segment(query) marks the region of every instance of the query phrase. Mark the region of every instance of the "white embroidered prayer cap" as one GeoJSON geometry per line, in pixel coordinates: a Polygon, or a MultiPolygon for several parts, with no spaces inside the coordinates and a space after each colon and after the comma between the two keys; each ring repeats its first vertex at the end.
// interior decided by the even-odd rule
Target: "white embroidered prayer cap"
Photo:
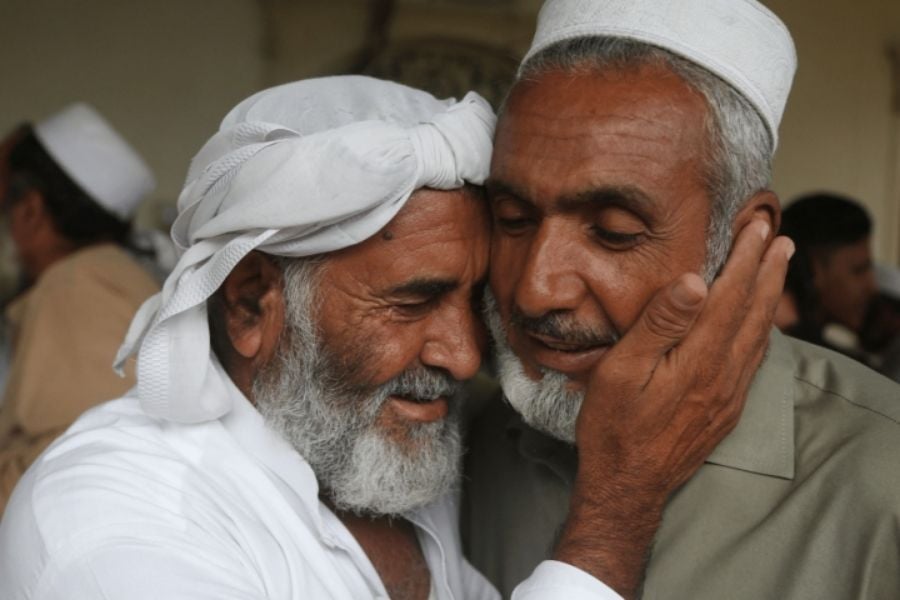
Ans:
{"type": "Polygon", "coordinates": [[[151,170],[136,151],[112,127],[96,110],[84,103],[76,103],[34,125],[34,133],[44,148],[61,168],[79,187],[104,208],[122,220],[130,220],[141,201],[155,188],[155,180],[151,170]]]}
{"type": "Polygon", "coordinates": [[[543,50],[559,42],[576,38],[602,36],[628,38],[663,48],[683,57],[717,75],[739,91],[763,117],[771,135],[774,149],[778,141],[778,129],[789,94],[797,63],[796,51],[789,32],[781,20],[756,0],[547,0],[540,11],[535,36],[522,64],[543,50]]]}
{"type": "Polygon", "coordinates": [[[189,423],[217,419],[231,409],[229,388],[210,348],[206,302],[242,258],[254,250],[280,256],[299,257],[328,253],[360,243],[380,231],[400,211],[415,190],[425,187],[446,190],[482,183],[488,176],[495,116],[487,101],[472,92],[460,101],[438,100],[428,94],[402,85],[361,76],[344,76],[306,80],[265,90],[242,102],[226,116],[218,131],[195,156],[178,202],[179,214],[172,228],[173,239],[183,254],[161,290],[140,308],[115,361],[119,371],[128,357],[137,352],[137,393],[145,412],[173,421],[189,423]]]}

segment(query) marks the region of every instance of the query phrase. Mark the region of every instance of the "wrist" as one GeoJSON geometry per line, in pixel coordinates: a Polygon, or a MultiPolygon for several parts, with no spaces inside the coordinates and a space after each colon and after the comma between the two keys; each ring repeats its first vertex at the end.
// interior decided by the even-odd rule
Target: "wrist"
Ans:
{"type": "Polygon", "coordinates": [[[592,485],[580,477],[575,482],[569,513],[554,554],[555,559],[572,565],[590,574],[615,590],[626,599],[636,597],[639,590],[656,531],[659,526],[666,496],[658,490],[637,491],[633,485],[619,485],[608,479],[604,485],[592,485]]]}

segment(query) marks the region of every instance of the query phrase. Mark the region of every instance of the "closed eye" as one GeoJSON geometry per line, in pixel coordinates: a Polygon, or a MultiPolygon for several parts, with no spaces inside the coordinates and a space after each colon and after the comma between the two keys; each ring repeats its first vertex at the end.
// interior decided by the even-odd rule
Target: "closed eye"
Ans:
{"type": "Polygon", "coordinates": [[[625,250],[635,246],[643,240],[643,233],[632,233],[613,231],[596,226],[592,226],[591,230],[594,236],[604,245],[614,250],[625,250]]]}
{"type": "Polygon", "coordinates": [[[508,233],[517,233],[523,231],[532,225],[534,221],[528,218],[511,218],[497,217],[496,222],[499,228],[508,233]]]}
{"type": "Polygon", "coordinates": [[[425,299],[398,302],[392,305],[394,309],[395,309],[409,313],[423,312],[429,309],[433,306],[438,303],[439,299],[438,297],[423,298],[425,299]]]}
{"type": "Polygon", "coordinates": [[[449,293],[458,287],[458,282],[440,279],[431,279],[419,278],[397,285],[387,292],[387,297],[390,307],[398,312],[403,316],[416,317],[426,313],[437,305],[449,293]]]}

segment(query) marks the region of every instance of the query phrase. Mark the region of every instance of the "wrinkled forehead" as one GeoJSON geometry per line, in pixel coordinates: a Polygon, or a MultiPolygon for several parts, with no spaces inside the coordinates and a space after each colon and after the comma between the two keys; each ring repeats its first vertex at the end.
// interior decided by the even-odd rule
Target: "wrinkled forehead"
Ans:
{"type": "Polygon", "coordinates": [[[633,69],[597,71],[551,71],[518,83],[511,92],[498,123],[491,172],[491,181],[524,187],[522,192],[531,197],[554,196],[564,192],[578,193],[594,184],[647,187],[644,193],[664,195],[672,177],[705,178],[704,164],[709,140],[707,124],[708,108],[705,99],[678,75],[663,66],[648,64],[633,69]]]}
{"type": "Polygon", "coordinates": [[[487,205],[480,189],[474,186],[467,186],[453,190],[435,190],[424,188],[417,190],[394,218],[376,234],[359,244],[327,255],[328,269],[363,269],[367,278],[379,285],[386,285],[407,278],[441,278],[449,281],[478,280],[486,272],[490,237],[490,222],[487,205]]]}

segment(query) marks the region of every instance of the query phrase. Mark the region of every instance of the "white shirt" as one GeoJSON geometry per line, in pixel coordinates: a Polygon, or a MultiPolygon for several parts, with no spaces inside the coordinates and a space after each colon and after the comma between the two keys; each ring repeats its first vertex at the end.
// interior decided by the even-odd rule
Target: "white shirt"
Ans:
{"type": "MultiPolygon", "coordinates": [[[[267,427],[260,415],[233,385],[234,408],[220,420],[186,426],[153,418],[143,413],[136,399],[127,396],[89,411],[33,465],[19,485],[0,524],[0,598],[6,600],[157,599],[226,600],[321,598],[353,600],[388,597],[376,570],[350,532],[318,498],[318,486],[311,468],[289,444],[267,427]]],[[[450,496],[406,516],[415,526],[431,575],[434,600],[495,600],[500,595],[462,556],[458,532],[456,499],[450,496]]],[[[574,599],[619,599],[618,595],[589,575],[567,564],[547,560],[514,593],[515,600],[574,599]]]]}

